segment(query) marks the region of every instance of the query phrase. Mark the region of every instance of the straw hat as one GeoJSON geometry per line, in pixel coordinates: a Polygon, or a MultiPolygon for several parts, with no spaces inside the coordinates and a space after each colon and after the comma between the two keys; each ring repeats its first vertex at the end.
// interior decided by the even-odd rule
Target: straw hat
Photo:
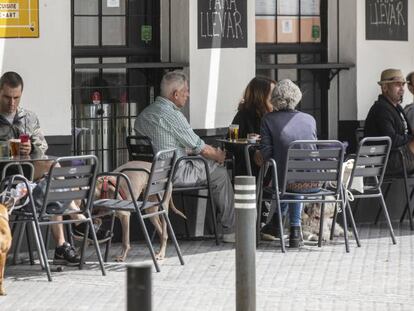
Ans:
{"type": "Polygon", "coordinates": [[[406,83],[406,81],[400,69],[387,69],[381,72],[381,80],[377,82],[380,85],[388,83],[392,83],[397,82],[406,83]]]}

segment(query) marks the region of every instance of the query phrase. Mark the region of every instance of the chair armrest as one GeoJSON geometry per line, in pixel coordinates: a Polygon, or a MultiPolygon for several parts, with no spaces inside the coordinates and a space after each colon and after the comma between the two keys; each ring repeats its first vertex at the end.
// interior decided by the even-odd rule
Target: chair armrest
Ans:
{"type": "Polygon", "coordinates": [[[150,174],[150,170],[143,168],[125,168],[120,171],[122,173],[132,171],[139,171],[147,173],[148,175],[150,174]]]}
{"type": "Polygon", "coordinates": [[[98,173],[96,176],[96,178],[109,176],[118,177],[123,177],[127,179],[129,178],[124,174],[120,172],[101,172],[103,173],[98,173]]]}

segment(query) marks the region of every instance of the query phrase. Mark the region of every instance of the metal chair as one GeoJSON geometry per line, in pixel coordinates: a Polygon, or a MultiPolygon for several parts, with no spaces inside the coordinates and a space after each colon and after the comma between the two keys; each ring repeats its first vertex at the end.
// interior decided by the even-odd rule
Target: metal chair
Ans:
{"type": "MultiPolygon", "coordinates": [[[[33,213],[30,209],[30,204],[28,209],[13,209],[11,215],[15,216],[8,221],[12,226],[12,235],[14,238],[13,264],[17,265],[18,257],[23,239],[23,237],[25,232],[30,262],[31,265],[35,265],[32,247],[30,239],[30,234],[33,234],[34,240],[36,244],[38,254],[41,266],[44,268],[44,259],[40,244],[39,237],[36,232],[35,223],[35,218],[33,213]],[[20,228],[15,236],[15,232],[17,225],[20,225],[20,228]],[[30,228],[32,232],[29,231],[30,228]]],[[[28,190],[29,188],[29,180],[25,176],[16,174],[18,175],[10,175],[3,178],[0,185],[1,193],[1,201],[4,201],[7,197],[11,196],[11,189],[19,183],[23,183],[28,190]]],[[[33,201],[30,192],[28,194],[28,200],[29,204],[33,201]]]]}
{"type": "MultiPolygon", "coordinates": [[[[12,234],[17,241],[14,248],[13,263],[17,264],[18,255],[23,241],[23,236],[26,235],[26,239],[29,253],[29,257],[31,265],[34,265],[34,261],[31,247],[30,238],[30,233],[26,229],[26,222],[22,222],[16,235],[15,233],[18,223],[18,217],[20,216],[15,215],[15,217],[12,228],[12,234]]],[[[33,164],[29,162],[10,162],[5,164],[2,168],[1,177],[1,181],[11,174],[18,174],[26,177],[29,181],[33,181],[34,173],[35,169],[33,164]]],[[[18,179],[19,183],[24,181],[22,179],[18,179]]]]}
{"type": "Polygon", "coordinates": [[[142,171],[147,172],[146,170],[137,168],[133,169],[126,168],[120,172],[106,173],[99,174],[98,177],[103,176],[113,176],[117,178],[114,199],[100,199],[94,202],[95,207],[103,208],[114,211],[119,210],[133,212],[136,216],[145,238],[146,243],[151,255],[156,271],[159,272],[160,270],[155,254],[144,220],[151,217],[161,216],[165,220],[171,237],[175,247],[181,264],[184,265],[184,261],[166,210],[164,209],[163,205],[168,203],[168,199],[167,194],[171,183],[172,175],[176,158],[176,150],[165,150],[157,153],[152,160],[152,164],[148,179],[147,185],[141,201],[134,197],[134,193],[128,176],[123,173],[127,171],[142,171]],[[118,195],[119,191],[119,186],[121,181],[125,182],[126,188],[132,200],[115,199],[118,195]],[[158,200],[154,202],[150,200],[150,196],[156,196],[158,200]],[[149,208],[156,208],[156,211],[146,212],[149,208]]]}
{"type": "MultiPolygon", "coordinates": [[[[413,216],[414,210],[411,206],[411,201],[414,194],[414,174],[409,174],[407,173],[405,157],[401,149],[392,151],[394,152],[398,152],[398,155],[402,164],[402,174],[385,175],[383,179],[382,184],[384,187],[384,192],[383,197],[386,198],[390,190],[393,183],[397,180],[402,179],[404,186],[404,195],[406,203],[400,218],[400,223],[402,223],[406,215],[407,215],[410,225],[410,229],[414,231],[414,223],[413,216]]],[[[364,127],[358,127],[355,132],[356,141],[359,143],[364,136],[364,127]]],[[[380,216],[383,210],[381,205],[380,205],[377,212],[374,223],[377,224],[380,216]]],[[[358,206],[356,204],[356,209],[358,206]]]]}
{"type": "Polygon", "coordinates": [[[277,174],[277,165],[275,160],[271,158],[261,168],[259,172],[258,182],[259,186],[258,193],[257,212],[256,231],[256,242],[258,245],[260,234],[260,219],[262,203],[264,201],[268,201],[272,200],[276,201],[276,212],[278,219],[279,232],[281,233],[280,243],[282,252],[284,253],[286,252],[285,243],[283,236],[283,223],[281,215],[281,211],[279,199],[279,188],[277,174]],[[272,174],[272,182],[271,187],[263,187],[264,178],[265,174],[270,167],[272,174]]]}
{"type": "MultiPolygon", "coordinates": [[[[359,143],[358,149],[356,154],[353,168],[350,175],[346,190],[351,193],[354,198],[357,199],[378,198],[380,203],[381,209],[385,216],[392,240],[393,244],[396,244],[395,236],[382,192],[381,187],[383,182],[389,155],[391,148],[391,139],[387,136],[385,137],[364,137],[359,143]],[[364,182],[363,193],[361,193],[351,187],[355,177],[360,177],[364,178],[364,182]]],[[[346,195],[346,203],[350,211],[350,204],[346,195]]],[[[334,229],[332,226],[331,236],[334,229]]]]}
{"type": "MultiPolygon", "coordinates": [[[[40,226],[47,226],[53,224],[57,224],[86,223],[86,230],[82,246],[79,269],[83,268],[84,256],[89,229],[92,228],[91,233],[93,241],[103,276],[106,274],[99,246],[93,226],[91,212],[92,202],[95,189],[95,185],[98,163],[98,159],[93,155],[84,155],[86,156],[63,157],[57,158],[52,164],[47,177],[44,195],[42,205],[36,208],[31,191],[29,194],[29,204],[30,210],[26,213],[27,221],[34,222],[35,231],[39,241],[42,256],[40,257],[48,276],[48,281],[52,280],[44,242],[40,228],[40,226]],[[59,210],[51,208],[57,202],[64,206],[75,200],[82,202],[79,210],[66,209],[59,210]],[[69,216],[74,214],[81,214],[85,215],[85,219],[72,219],[52,220],[55,216],[69,216]],[[83,165],[65,167],[64,163],[68,163],[77,160],[83,165]]],[[[17,177],[12,176],[11,182],[17,177]]]]}
{"type": "Polygon", "coordinates": [[[126,136],[126,143],[128,151],[130,161],[137,160],[149,162],[152,162],[154,155],[154,150],[152,142],[149,137],[145,136],[133,135],[135,136],[126,136]]]}
{"type": "MultiPolygon", "coordinates": [[[[414,174],[409,174],[407,173],[405,156],[401,150],[399,149],[393,152],[398,152],[399,157],[402,164],[402,174],[385,175],[384,177],[383,184],[385,185],[384,194],[384,198],[386,198],[390,190],[393,183],[398,180],[402,180],[404,185],[404,195],[406,203],[400,218],[400,224],[404,221],[405,216],[407,215],[410,225],[410,229],[414,231],[414,225],[413,216],[414,210],[411,205],[412,198],[414,194],[414,174]]],[[[381,205],[378,210],[377,214],[375,218],[375,224],[377,224],[382,213],[381,205]]]]}
{"type": "MultiPolygon", "coordinates": [[[[177,161],[173,175],[173,179],[181,162],[189,160],[194,161],[199,161],[203,163],[206,174],[206,183],[198,185],[178,186],[173,186],[173,193],[180,193],[182,200],[182,204],[184,215],[185,213],[185,202],[184,197],[186,196],[190,197],[203,198],[208,200],[211,214],[212,218],[214,234],[215,234],[216,245],[219,245],[219,241],[217,227],[217,223],[216,210],[214,202],[212,196],[212,189],[210,181],[210,172],[207,160],[203,157],[198,155],[191,156],[186,156],[180,157],[177,161]],[[207,195],[204,195],[197,192],[203,190],[207,190],[207,195]]],[[[185,225],[187,237],[189,237],[189,230],[187,220],[185,220],[185,225]]]]}
{"type": "Polygon", "coordinates": [[[19,175],[25,176],[29,179],[27,180],[33,181],[35,168],[33,164],[29,162],[9,162],[3,166],[2,171],[1,180],[3,180],[6,176],[10,174],[10,169],[14,167],[14,171],[17,171],[19,175]]]}
{"type": "MultiPolygon", "coordinates": [[[[173,193],[180,194],[184,215],[186,212],[184,196],[202,198],[209,200],[210,206],[210,210],[213,222],[213,227],[215,235],[216,244],[219,245],[217,226],[216,211],[214,203],[212,199],[212,189],[210,185],[210,174],[207,161],[202,156],[186,156],[178,159],[175,167],[177,168],[181,161],[190,160],[200,161],[204,164],[205,172],[206,170],[207,181],[205,185],[189,186],[173,186],[173,193]],[[206,190],[208,191],[207,195],[203,195],[196,193],[200,190],[206,190]]],[[[127,143],[129,154],[129,159],[132,160],[152,162],[154,154],[154,150],[152,142],[150,138],[146,136],[129,136],[127,139],[127,143]]],[[[189,230],[187,221],[185,218],[185,227],[187,238],[189,237],[189,230]]],[[[175,172],[174,170],[173,177],[174,179],[175,172]]]]}
{"type": "MultiPolygon", "coordinates": [[[[344,155],[344,148],[341,142],[333,140],[319,140],[315,141],[299,140],[291,143],[288,148],[284,176],[284,181],[279,192],[279,203],[291,203],[295,202],[306,203],[322,203],[320,215],[324,214],[324,203],[335,203],[337,209],[340,204],[343,218],[345,246],[347,252],[349,252],[349,247],[347,227],[347,215],[346,211],[347,207],[344,196],[344,188],[342,185],[342,167],[344,155]],[[289,191],[290,185],[296,183],[311,183],[320,184],[311,192],[297,192],[289,191]],[[286,200],[286,196],[292,197],[286,200]]],[[[320,217],[320,223],[318,247],[321,247],[322,239],[323,217],[320,217]]],[[[351,223],[354,233],[358,233],[357,232],[352,215],[350,213],[351,223]]],[[[355,234],[357,245],[360,246],[358,236],[359,235],[355,234]]],[[[273,188],[274,192],[278,189],[273,188]]]]}

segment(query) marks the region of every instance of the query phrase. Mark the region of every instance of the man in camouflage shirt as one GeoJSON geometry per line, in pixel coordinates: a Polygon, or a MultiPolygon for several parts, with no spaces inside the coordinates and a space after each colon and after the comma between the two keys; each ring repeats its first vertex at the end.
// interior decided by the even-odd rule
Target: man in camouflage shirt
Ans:
{"type": "MultiPolygon", "coordinates": [[[[0,140],[5,141],[14,138],[19,138],[21,133],[28,133],[30,138],[28,142],[20,143],[20,155],[27,155],[35,153],[44,154],[48,147],[42,131],[40,127],[38,118],[34,113],[19,107],[23,89],[23,81],[20,75],[15,72],[5,72],[0,79],[0,140]]],[[[55,250],[54,263],[57,264],[78,265],[80,261],[73,247],[65,241],[65,237],[63,231],[63,226],[60,224],[51,225],[53,236],[57,246],[55,250]]]]}
{"type": "Polygon", "coordinates": [[[19,107],[20,100],[22,95],[23,87],[23,81],[17,73],[13,72],[6,72],[0,79],[0,140],[6,141],[13,138],[19,138],[21,133],[29,133],[30,141],[21,144],[20,151],[22,155],[27,155],[36,152],[45,153],[48,147],[47,143],[41,130],[37,116],[32,112],[19,107]]]}

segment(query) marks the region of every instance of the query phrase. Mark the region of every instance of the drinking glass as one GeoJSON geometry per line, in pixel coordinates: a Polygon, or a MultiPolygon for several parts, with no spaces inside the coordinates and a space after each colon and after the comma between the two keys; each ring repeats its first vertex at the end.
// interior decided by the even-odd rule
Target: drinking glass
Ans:
{"type": "Polygon", "coordinates": [[[237,140],[239,137],[239,125],[237,124],[231,124],[229,127],[229,138],[232,140],[237,140]]]}
{"type": "Polygon", "coordinates": [[[10,139],[9,142],[10,153],[11,157],[18,157],[20,154],[20,148],[21,140],[19,139],[10,139]]]}
{"type": "Polygon", "coordinates": [[[0,141],[0,157],[9,157],[9,143],[6,141],[0,141]]]}

